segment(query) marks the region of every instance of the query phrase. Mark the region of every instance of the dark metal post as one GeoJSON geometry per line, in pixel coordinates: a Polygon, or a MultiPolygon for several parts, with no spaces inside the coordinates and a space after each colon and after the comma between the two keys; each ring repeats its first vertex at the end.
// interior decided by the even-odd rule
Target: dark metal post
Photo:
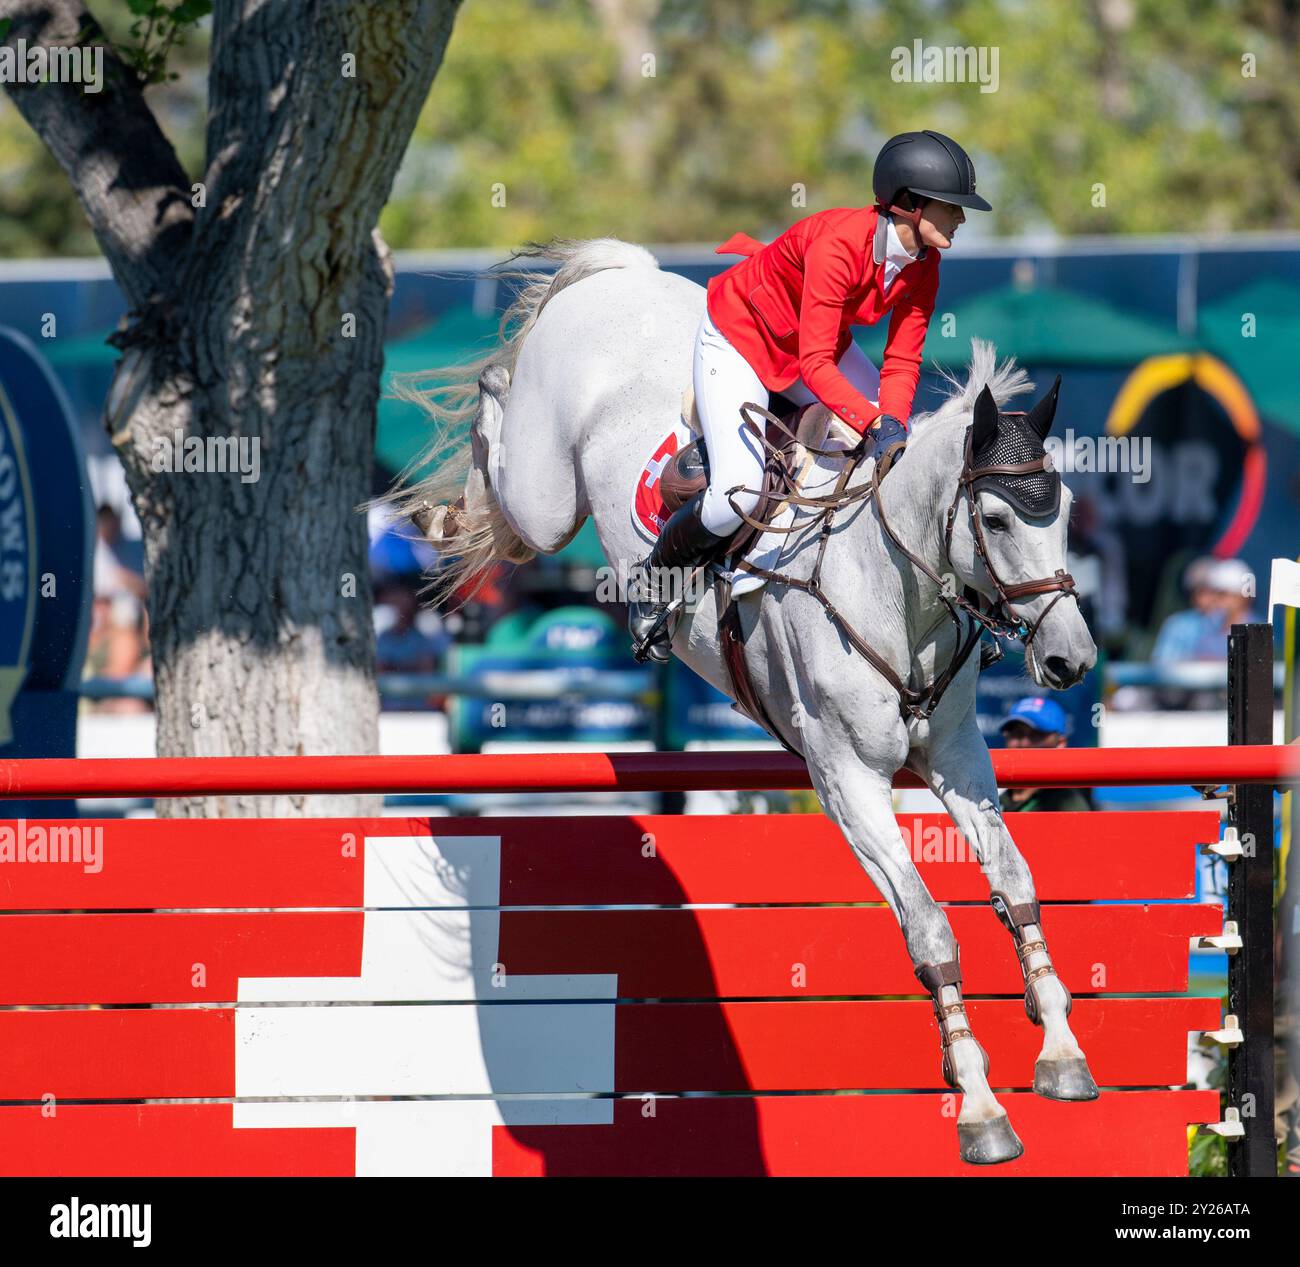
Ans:
{"type": "MultiPolygon", "coordinates": [[[[667,663],[655,663],[654,680],[657,697],[653,718],[653,740],[656,751],[672,751],[676,749],[672,741],[672,727],[670,689],[670,677],[673,670],[673,663],[670,659],[667,663]]],[[[686,805],[686,793],[678,789],[667,789],[658,794],[657,812],[663,814],[684,814],[686,805]]]]}
{"type": "MultiPolygon", "coordinates": [[[[1292,1080],[1300,1068],[1300,787],[1292,784],[1284,804],[1286,838],[1289,842],[1283,896],[1279,903],[1277,917],[1279,932],[1278,946],[1279,998],[1276,1021],[1281,1033],[1278,1045],[1292,1080]]],[[[1285,609],[1284,655],[1287,663],[1284,700],[1285,714],[1283,741],[1289,744],[1300,738],[1300,672],[1297,663],[1296,637],[1299,631],[1296,610],[1285,609]]],[[[1300,1110],[1293,1106],[1289,1118],[1286,1139],[1287,1160],[1283,1173],[1293,1177],[1300,1173],[1300,1110]]]]}
{"type": "MultiPolygon", "coordinates": [[[[1246,1134],[1228,1146],[1230,1174],[1246,1176],[1277,1175],[1277,1156],[1274,1120],[1274,942],[1273,909],[1274,836],[1273,793],[1269,785],[1255,784],[1233,787],[1230,813],[1246,852],[1229,867],[1227,920],[1235,921],[1243,947],[1228,959],[1229,1011],[1237,1016],[1245,1041],[1228,1051],[1226,1107],[1239,1110],[1246,1134]]],[[[1228,648],[1229,744],[1271,744],[1273,736],[1273,640],[1271,624],[1233,625],[1228,648]]]]}

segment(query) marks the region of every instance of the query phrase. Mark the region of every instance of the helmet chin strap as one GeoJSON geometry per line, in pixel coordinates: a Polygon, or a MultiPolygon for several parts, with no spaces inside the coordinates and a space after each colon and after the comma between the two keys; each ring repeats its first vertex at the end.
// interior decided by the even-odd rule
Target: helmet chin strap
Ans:
{"type": "Polygon", "coordinates": [[[919,206],[912,210],[905,209],[895,204],[885,205],[877,201],[876,206],[910,223],[920,238],[919,224],[924,209],[919,206]]]}

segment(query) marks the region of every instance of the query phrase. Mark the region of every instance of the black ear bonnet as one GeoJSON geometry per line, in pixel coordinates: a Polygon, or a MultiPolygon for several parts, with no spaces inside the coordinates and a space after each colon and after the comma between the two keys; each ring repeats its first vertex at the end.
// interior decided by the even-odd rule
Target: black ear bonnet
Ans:
{"type": "Polygon", "coordinates": [[[1052,387],[1028,413],[1001,413],[986,386],[976,403],[972,440],[973,467],[977,469],[1046,459],[1046,469],[1021,474],[995,473],[977,477],[970,486],[974,492],[987,488],[1006,500],[1015,508],[1030,517],[1043,517],[1056,513],[1061,501],[1061,478],[1043,444],[1054,419],[1061,380],[1058,376],[1052,387]]]}

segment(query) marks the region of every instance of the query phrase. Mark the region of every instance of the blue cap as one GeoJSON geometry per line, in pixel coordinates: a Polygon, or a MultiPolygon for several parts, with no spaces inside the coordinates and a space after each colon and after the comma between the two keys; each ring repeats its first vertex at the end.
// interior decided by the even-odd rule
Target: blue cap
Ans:
{"type": "Polygon", "coordinates": [[[1052,700],[1041,697],[1030,697],[1019,700],[1011,709],[999,725],[999,731],[1014,722],[1020,722],[1044,734],[1067,734],[1069,725],[1067,716],[1061,705],[1052,700]]]}

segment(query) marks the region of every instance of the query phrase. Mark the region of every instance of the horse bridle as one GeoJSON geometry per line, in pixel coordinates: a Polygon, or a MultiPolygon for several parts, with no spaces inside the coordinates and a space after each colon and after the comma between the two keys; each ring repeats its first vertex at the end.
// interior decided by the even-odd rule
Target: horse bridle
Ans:
{"type": "MultiPolygon", "coordinates": [[[[1002,581],[992,564],[977,508],[974,484],[981,479],[998,475],[1021,475],[1054,471],[1049,455],[1045,452],[1039,457],[1025,462],[994,464],[981,467],[974,466],[973,425],[966,431],[963,466],[956,492],[947,512],[945,532],[945,554],[951,562],[952,539],[959,503],[964,496],[968,505],[977,556],[994,586],[1007,628],[1028,650],[1041,625],[1056,603],[1068,595],[1079,599],[1073,576],[1063,569],[1057,569],[1052,576],[1009,585],[1002,581]],[[1015,601],[1053,592],[1057,594],[1030,625],[1015,611],[1015,601]]],[[[905,548],[890,534],[901,550],[905,548]]]]}
{"type": "MultiPolygon", "coordinates": [[[[974,466],[973,424],[966,430],[962,472],[945,520],[945,554],[951,562],[952,537],[960,503],[964,497],[969,507],[977,556],[984,567],[998,595],[995,610],[983,611],[979,592],[967,585],[964,595],[950,592],[949,584],[923,560],[906,547],[888,522],[880,492],[882,473],[877,464],[868,483],[850,491],[846,487],[862,456],[862,446],[850,451],[833,493],[825,498],[798,497],[781,458],[783,452],[769,442],[747,413],[753,409],[794,439],[788,428],[768,410],[749,402],[741,408],[746,422],[769,450],[769,462],[774,454],[791,502],[819,508],[811,522],[777,530],[752,518],[736,505],[730,488],[727,496],[733,510],[755,529],[787,534],[820,525],[820,542],[810,577],[805,580],[766,569],[742,559],[735,564],[740,569],[804,591],[820,603],[851,646],[887,680],[899,696],[901,712],[918,720],[928,720],[985,632],[1022,641],[1027,651],[1050,610],[1067,594],[1079,599],[1071,574],[1059,568],[1053,576],[1007,585],[998,575],[989,554],[976,504],[975,482],[990,476],[1028,474],[1053,470],[1047,453],[1025,462],[974,466]],[[873,498],[884,532],[901,553],[936,585],[955,627],[956,643],[951,660],[929,685],[918,690],[903,681],[888,662],[868,644],[825,595],[819,578],[836,511],[849,503],[873,498]],[[1056,596],[1030,625],[1013,606],[1017,600],[1055,591],[1056,596]],[[963,630],[962,615],[971,619],[970,629],[963,630]]],[[[814,453],[843,456],[845,451],[810,449],[814,453]]]]}

